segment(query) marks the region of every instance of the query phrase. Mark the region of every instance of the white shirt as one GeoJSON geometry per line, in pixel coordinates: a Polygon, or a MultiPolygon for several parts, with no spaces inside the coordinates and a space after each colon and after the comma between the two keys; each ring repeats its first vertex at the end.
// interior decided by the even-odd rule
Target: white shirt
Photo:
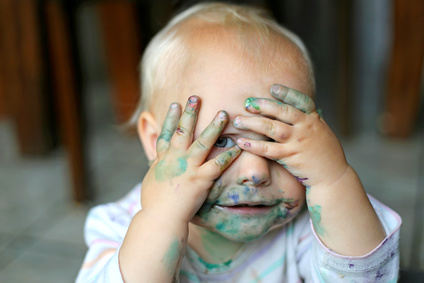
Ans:
{"type": "MultiPolygon", "coordinates": [[[[231,261],[218,265],[205,263],[192,249],[188,247],[180,269],[180,282],[321,282],[397,282],[399,266],[399,254],[398,247],[401,219],[397,213],[370,197],[371,202],[385,229],[387,237],[372,251],[366,255],[358,257],[351,257],[339,255],[326,248],[316,235],[307,210],[301,213],[290,223],[283,227],[270,232],[260,239],[244,245],[231,261]]],[[[77,278],[77,282],[123,282],[119,267],[118,252],[133,217],[140,209],[140,195],[141,183],[126,196],[118,202],[101,205],[91,209],[88,215],[85,227],[85,239],[89,249],[77,278]]]]}

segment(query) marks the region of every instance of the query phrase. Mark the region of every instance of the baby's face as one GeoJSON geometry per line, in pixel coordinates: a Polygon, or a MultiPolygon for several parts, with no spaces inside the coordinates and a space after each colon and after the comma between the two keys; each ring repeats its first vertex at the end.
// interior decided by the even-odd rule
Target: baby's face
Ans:
{"type": "MultiPolygon", "coordinates": [[[[259,238],[275,227],[283,225],[292,220],[299,212],[304,204],[305,194],[305,189],[284,167],[274,161],[244,151],[219,178],[215,181],[205,202],[191,222],[217,233],[231,240],[244,242],[259,238]]],[[[224,110],[228,112],[230,120],[211,152],[208,159],[213,157],[233,146],[238,137],[245,137],[262,140],[270,140],[265,136],[251,132],[239,130],[233,126],[232,122],[238,115],[253,116],[244,107],[245,100],[250,97],[272,98],[268,91],[273,83],[279,83],[303,92],[308,93],[304,83],[306,76],[301,72],[296,71],[284,66],[269,68],[266,72],[253,68],[248,64],[242,64],[238,55],[230,49],[220,48],[210,48],[211,51],[202,51],[196,58],[196,63],[186,69],[183,76],[183,91],[174,97],[182,106],[190,95],[198,95],[202,100],[194,137],[197,138],[210,122],[219,110],[224,110]]]]}

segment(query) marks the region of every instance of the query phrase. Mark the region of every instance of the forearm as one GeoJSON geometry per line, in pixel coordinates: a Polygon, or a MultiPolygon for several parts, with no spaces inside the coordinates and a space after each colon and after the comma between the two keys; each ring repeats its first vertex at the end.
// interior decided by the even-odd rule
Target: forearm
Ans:
{"type": "Polygon", "coordinates": [[[385,237],[385,231],[363,188],[359,178],[353,168],[348,166],[346,172],[335,182],[331,184],[322,184],[310,187],[307,191],[307,200],[310,213],[316,233],[324,244],[330,249],[342,255],[354,256],[358,256],[366,254],[375,248],[385,237]]]}
{"type": "Polygon", "coordinates": [[[164,219],[148,213],[148,212],[141,210],[133,219],[126,235],[119,254],[120,266],[121,272],[125,282],[173,282],[173,279],[178,275],[179,267],[186,246],[188,234],[188,225],[178,221],[172,221],[170,218],[164,219]]]}

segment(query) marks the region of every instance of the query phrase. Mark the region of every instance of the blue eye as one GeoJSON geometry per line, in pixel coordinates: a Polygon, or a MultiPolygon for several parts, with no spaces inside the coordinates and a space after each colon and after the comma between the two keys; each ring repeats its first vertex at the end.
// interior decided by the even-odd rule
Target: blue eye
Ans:
{"type": "Polygon", "coordinates": [[[219,137],[215,143],[214,144],[215,147],[223,148],[227,148],[231,147],[235,145],[235,143],[231,138],[227,137],[219,137]]]}

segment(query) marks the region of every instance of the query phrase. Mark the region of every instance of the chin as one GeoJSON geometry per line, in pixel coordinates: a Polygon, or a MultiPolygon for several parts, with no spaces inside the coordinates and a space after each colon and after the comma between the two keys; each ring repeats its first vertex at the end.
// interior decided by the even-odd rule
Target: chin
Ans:
{"type": "Polygon", "coordinates": [[[257,221],[250,219],[226,219],[219,221],[215,222],[204,221],[199,217],[194,217],[192,221],[193,224],[200,226],[210,231],[220,235],[225,238],[235,242],[251,242],[260,239],[271,231],[275,230],[282,227],[286,224],[291,221],[285,218],[285,221],[279,223],[271,222],[267,222],[259,223],[257,221]]]}

